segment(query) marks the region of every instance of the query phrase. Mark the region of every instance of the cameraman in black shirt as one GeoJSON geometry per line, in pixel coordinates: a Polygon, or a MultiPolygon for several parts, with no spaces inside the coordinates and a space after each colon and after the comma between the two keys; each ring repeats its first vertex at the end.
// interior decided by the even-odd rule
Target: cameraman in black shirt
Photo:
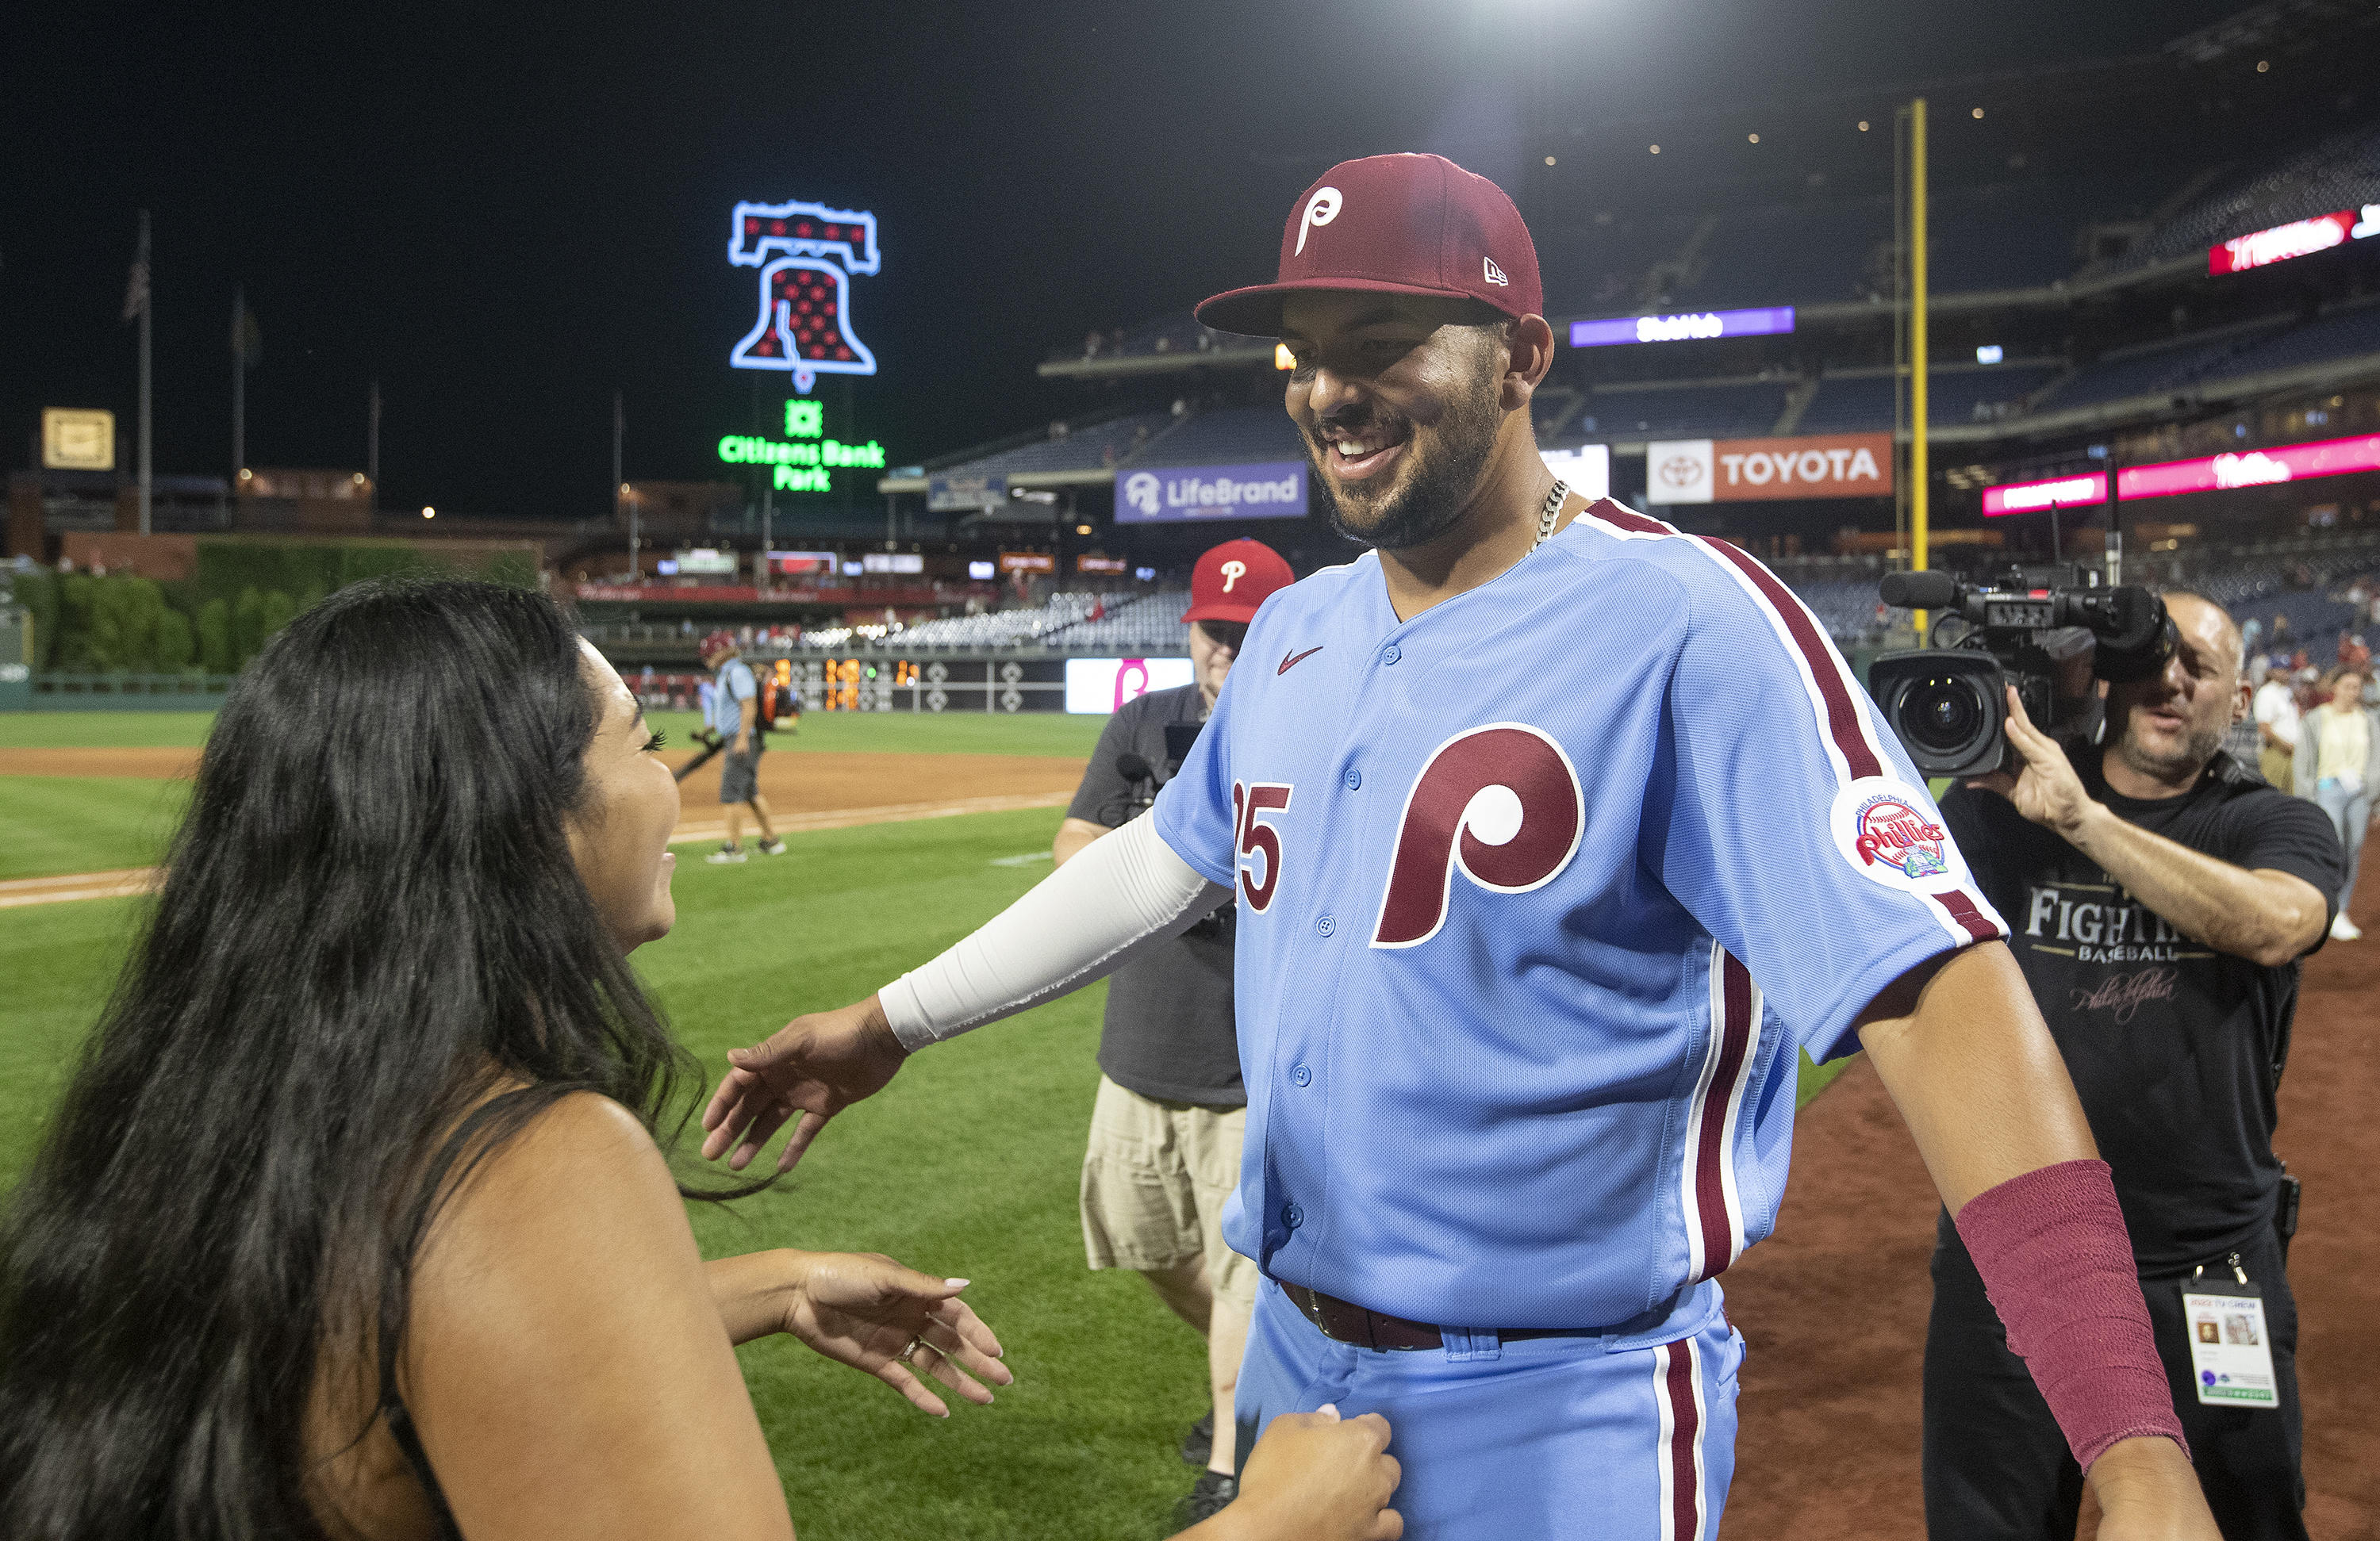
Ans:
{"type": "MultiPolygon", "coordinates": [[[[2297,1327],[2276,1219],[2284,1173],[2271,1144],[2302,956],[2322,944],[2344,868],[2338,842],[2320,808],[2273,788],[2219,750],[2228,728],[2250,711],[2240,633],[2222,608],[2192,593],[2165,595],[2180,645],[2158,676],[2107,687],[2106,748],[2076,755],[2034,729],[2010,688],[2009,738],[2024,765],[1955,788],[1941,803],[1946,822],[1988,897],[2013,928],[2012,946],[2065,1060],[2122,1205],[2144,1293],[2203,1489],[2228,1541],[2302,1537],[2301,1421],[2293,1366],[2297,1327]],[[2275,1408],[2201,1405],[2181,1291],[2204,1268],[2195,1289],[2247,1280],[2261,1291],[2278,1401],[2275,1408]]],[[[2000,1322],[1947,1214],[1932,1266],[1936,1288],[1925,1356],[1924,1465],[1928,1531],[1934,1541],[2074,1536],[2083,1477],[2000,1322]]]]}

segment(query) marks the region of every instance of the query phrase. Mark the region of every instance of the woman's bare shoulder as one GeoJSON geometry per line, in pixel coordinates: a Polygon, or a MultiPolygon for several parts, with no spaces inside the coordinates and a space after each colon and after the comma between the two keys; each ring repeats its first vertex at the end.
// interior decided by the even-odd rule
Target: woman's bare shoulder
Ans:
{"type": "Polygon", "coordinates": [[[626,1107],[601,1094],[576,1091],[535,1113],[526,1124],[485,1151],[466,1151],[417,1259],[416,1290],[436,1289],[440,1275],[454,1268],[479,1278],[488,1267],[537,1270],[563,1261],[540,1254],[601,1254],[640,1242],[663,1244],[672,1253],[692,1249],[691,1235],[668,1164],[649,1131],[626,1107]]]}
{"type": "Polygon", "coordinates": [[[399,1388],[465,1534],[650,1535],[704,1513],[722,1521],[687,1533],[785,1535],[784,1502],[680,1198],[662,1152],[630,1110],[598,1095],[564,1097],[489,1152],[450,1195],[418,1259],[399,1388]]]}

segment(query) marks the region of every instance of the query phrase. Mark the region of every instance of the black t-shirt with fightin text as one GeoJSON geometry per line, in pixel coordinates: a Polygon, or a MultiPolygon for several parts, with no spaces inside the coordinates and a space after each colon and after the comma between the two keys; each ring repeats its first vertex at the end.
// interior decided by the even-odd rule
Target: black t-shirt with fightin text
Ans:
{"type": "MultiPolygon", "coordinates": [[[[2023,818],[2004,796],[1957,787],[1940,802],[1946,823],[1987,896],[2011,927],[2010,944],[2066,1062],[2103,1158],[2108,1162],[2142,1271],[2175,1270],[2222,1255],[2272,1219],[2281,1166],[2273,1149],[2277,1085],[2287,1055],[2301,965],[2269,967],[2214,950],[2180,933],[2058,834],[2023,818]]],[[[2094,751],[2074,757],[2087,793],[2129,823],[2241,868],[2277,870],[2307,880],[2331,904],[2344,875],[2343,855],[2326,815],[2313,804],[2272,788],[2220,753],[2192,791],[2168,799],[2135,800],[2111,792],[2094,751]]]]}

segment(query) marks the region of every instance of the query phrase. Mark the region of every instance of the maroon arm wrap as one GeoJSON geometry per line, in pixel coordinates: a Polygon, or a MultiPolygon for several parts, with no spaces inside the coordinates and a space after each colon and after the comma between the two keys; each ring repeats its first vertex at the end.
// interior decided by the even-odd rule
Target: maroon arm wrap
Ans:
{"type": "Polygon", "coordinates": [[[2189,1452],[2142,1294],[2129,1238],[2106,1162],[2087,1159],[2063,1162],[2027,1172],[1976,1195],[1957,1214],[1956,1224],[2005,1328],[2010,1349],[2023,1358],[2081,1466],[2087,1472],[2096,1458],[2122,1438],[2163,1435],[2189,1452]]]}

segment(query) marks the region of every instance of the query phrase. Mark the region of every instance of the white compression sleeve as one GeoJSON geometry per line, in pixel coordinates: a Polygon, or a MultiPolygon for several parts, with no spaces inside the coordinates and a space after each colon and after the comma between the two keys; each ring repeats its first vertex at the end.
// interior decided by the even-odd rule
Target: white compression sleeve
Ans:
{"type": "Polygon", "coordinates": [[[894,1035],[910,1052],[1091,984],[1141,953],[1177,936],[1232,895],[1230,888],[1210,883],[1175,855],[1157,833],[1152,818],[1140,817],[1095,841],[992,920],[935,959],[880,989],[880,999],[894,1035]]]}

